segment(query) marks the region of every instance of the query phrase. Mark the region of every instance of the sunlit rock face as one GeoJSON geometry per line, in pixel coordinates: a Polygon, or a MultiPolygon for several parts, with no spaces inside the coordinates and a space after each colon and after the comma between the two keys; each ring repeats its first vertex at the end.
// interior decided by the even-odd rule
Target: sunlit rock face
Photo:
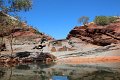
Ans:
{"type": "MultiPolygon", "coordinates": [[[[16,22],[14,22],[18,20],[18,22],[20,21],[14,17],[11,16],[7,14],[0,11],[0,16],[4,17],[2,18],[0,18],[0,40],[2,36],[3,37],[7,37],[5,38],[9,40],[11,34],[12,34],[14,39],[15,39],[13,42],[13,44],[17,45],[26,44],[31,44],[39,42],[41,39],[42,38],[44,37],[45,38],[48,40],[53,40],[53,38],[51,36],[47,35],[44,33],[40,31],[32,26],[30,26],[26,23],[23,21],[20,22],[20,23],[21,24],[16,26],[16,23],[19,24],[16,22]],[[14,21],[13,26],[15,23],[15,27],[9,28],[3,27],[6,26],[10,26],[6,24],[8,21],[6,21],[6,17],[8,19],[12,19],[13,23],[14,21]]],[[[0,41],[1,43],[1,39],[0,41]]]]}
{"type": "Polygon", "coordinates": [[[88,27],[83,26],[77,27],[76,27],[70,31],[67,37],[67,39],[71,39],[73,37],[78,38],[83,41],[97,45],[104,46],[109,45],[113,43],[115,43],[115,44],[120,42],[120,22],[116,22],[118,23],[112,23],[108,25],[104,26],[98,26],[94,24],[95,25],[90,25],[89,23],[88,27]]]}

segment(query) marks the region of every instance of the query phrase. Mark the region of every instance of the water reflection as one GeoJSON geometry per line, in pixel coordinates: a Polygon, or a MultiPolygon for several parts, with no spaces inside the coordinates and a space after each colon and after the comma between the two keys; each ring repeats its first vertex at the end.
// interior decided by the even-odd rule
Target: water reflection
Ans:
{"type": "Polygon", "coordinates": [[[5,74],[5,70],[1,68],[0,71],[0,80],[5,74]]]}
{"type": "Polygon", "coordinates": [[[54,76],[67,76],[69,80],[120,80],[120,70],[119,66],[115,66],[116,65],[115,64],[119,65],[119,63],[115,63],[114,64],[114,66],[113,66],[108,66],[113,64],[113,63],[111,63],[107,64],[108,65],[107,67],[106,63],[99,64],[100,65],[96,64],[91,65],[87,64],[71,65],[65,64],[61,64],[51,63],[47,64],[43,63],[33,63],[31,64],[20,64],[13,67],[0,67],[0,80],[49,80],[54,76]],[[104,64],[105,64],[105,65],[102,65],[104,64]]]}
{"type": "Polygon", "coordinates": [[[30,70],[30,66],[26,64],[21,64],[15,67],[16,69],[25,70],[30,70]]]}

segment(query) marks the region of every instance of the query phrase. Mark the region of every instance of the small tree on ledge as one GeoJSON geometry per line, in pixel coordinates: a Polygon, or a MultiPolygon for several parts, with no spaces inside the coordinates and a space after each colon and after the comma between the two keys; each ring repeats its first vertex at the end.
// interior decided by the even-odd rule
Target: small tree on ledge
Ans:
{"type": "Polygon", "coordinates": [[[87,27],[88,22],[89,18],[90,17],[84,16],[83,16],[79,18],[78,22],[83,24],[83,25],[87,27]]]}

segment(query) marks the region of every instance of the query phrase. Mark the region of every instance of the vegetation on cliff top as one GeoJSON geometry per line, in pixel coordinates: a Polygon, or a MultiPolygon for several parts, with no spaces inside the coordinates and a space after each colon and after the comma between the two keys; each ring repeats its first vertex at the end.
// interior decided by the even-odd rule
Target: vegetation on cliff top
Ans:
{"type": "Polygon", "coordinates": [[[89,17],[85,16],[81,16],[83,17],[80,17],[78,21],[84,25],[85,27],[86,25],[87,24],[88,24],[89,17]]]}
{"type": "Polygon", "coordinates": [[[94,21],[97,25],[104,26],[109,24],[112,23],[116,22],[117,18],[118,17],[110,16],[96,16],[94,20],[94,21]]]}
{"type": "Polygon", "coordinates": [[[0,10],[6,13],[10,12],[14,12],[25,11],[29,11],[32,7],[32,0],[0,0],[0,10]]]}

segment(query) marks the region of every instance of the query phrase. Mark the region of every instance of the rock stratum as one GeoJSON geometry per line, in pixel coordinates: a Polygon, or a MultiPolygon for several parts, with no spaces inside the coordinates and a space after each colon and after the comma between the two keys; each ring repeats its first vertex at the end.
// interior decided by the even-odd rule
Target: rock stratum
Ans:
{"type": "Polygon", "coordinates": [[[115,44],[120,43],[120,22],[112,23],[108,25],[104,26],[98,26],[94,23],[92,22],[88,24],[86,28],[86,26],[82,26],[76,27],[70,31],[67,37],[67,39],[70,39],[74,37],[79,39],[88,43],[90,43],[101,46],[105,46],[109,45],[113,43],[115,44]]]}
{"type": "Polygon", "coordinates": [[[16,18],[9,15],[0,11],[0,16],[2,16],[2,18],[0,20],[0,48],[2,48],[2,45],[6,44],[4,45],[7,45],[8,44],[12,34],[13,39],[13,42],[11,43],[16,44],[27,44],[36,43],[40,41],[42,37],[43,39],[43,37],[46,38],[48,40],[52,40],[54,39],[50,36],[45,34],[45,33],[38,31],[39,30],[33,27],[34,26],[30,26],[26,23],[18,20],[16,18]],[[6,24],[10,22],[6,21],[6,19],[9,19],[13,21],[14,23],[14,21],[18,21],[20,22],[19,24],[21,25],[17,26],[8,26],[11,24],[6,24]]]}

